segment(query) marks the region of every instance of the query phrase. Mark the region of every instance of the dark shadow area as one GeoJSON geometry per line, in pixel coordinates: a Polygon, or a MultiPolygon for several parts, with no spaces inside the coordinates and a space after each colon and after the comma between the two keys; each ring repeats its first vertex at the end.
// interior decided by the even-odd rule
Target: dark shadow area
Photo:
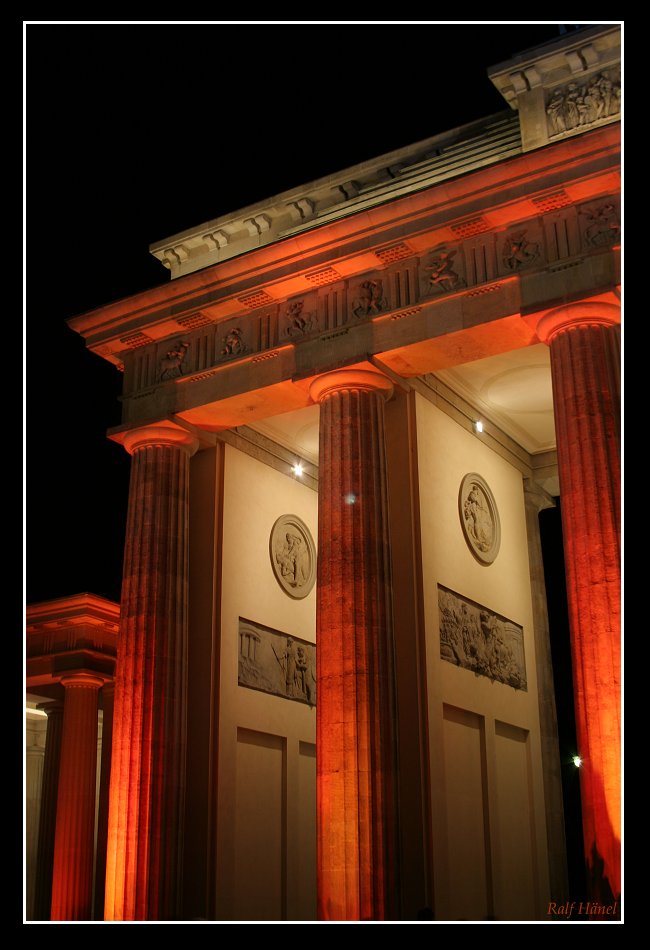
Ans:
{"type": "Polygon", "coordinates": [[[556,497],[556,507],[543,510],[539,514],[541,540],[544,566],[557,714],[561,767],[570,895],[566,899],[581,901],[587,898],[579,774],[572,757],[578,752],[573,694],[573,680],[561,517],[560,499],[556,497]]]}

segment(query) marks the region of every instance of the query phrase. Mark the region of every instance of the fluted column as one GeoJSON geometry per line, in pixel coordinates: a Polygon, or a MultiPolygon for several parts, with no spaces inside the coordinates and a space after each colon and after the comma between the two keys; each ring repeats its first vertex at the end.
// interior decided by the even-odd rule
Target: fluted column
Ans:
{"type": "Polygon", "coordinates": [[[108,812],[112,746],[112,732],[114,705],[114,681],[104,683],[102,690],[102,737],[97,829],[97,839],[95,861],[95,881],[94,914],[96,920],[103,920],[104,908],[106,864],[107,835],[108,831],[108,812]]]}
{"type": "Polygon", "coordinates": [[[620,737],[620,453],[618,441],[618,422],[620,414],[620,384],[617,369],[619,309],[606,303],[587,302],[564,306],[545,315],[537,325],[537,334],[550,348],[572,650],[578,750],[582,758],[581,791],[586,860],[592,896],[604,902],[620,896],[620,824],[621,820],[620,737]]]}
{"type": "Polygon", "coordinates": [[[25,791],[25,876],[26,920],[34,920],[34,904],[37,864],[39,821],[42,787],[47,719],[41,716],[34,717],[28,713],[26,723],[25,791]]]}
{"type": "Polygon", "coordinates": [[[106,871],[105,920],[173,920],[180,916],[183,817],[185,780],[187,677],[187,607],[189,458],[197,446],[195,439],[179,427],[163,424],[131,431],[123,442],[133,457],[130,486],[116,678],[106,871]]]}
{"type": "Polygon", "coordinates": [[[383,403],[393,390],[389,381],[379,373],[349,370],[325,374],[313,382],[309,394],[320,404],[319,535],[317,618],[317,817],[319,918],[327,920],[389,919],[397,917],[396,895],[395,706],[390,562],[383,413],[383,403]]]}
{"type": "Polygon", "coordinates": [[[548,853],[550,896],[561,900],[569,897],[569,892],[561,769],[553,670],[543,561],[539,522],[539,512],[555,505],[553,499],[531,479],[524,478],[524,494],[535,641],[535,653],[538,689],[538,700],[548,853]]]}
{"type": "Polygon", "coordinates": [[[50,919],[54,846],[63,717],[63,702],[43,704],[39,707],[48,714],[40,809],[34,907],[34,919],[44,921],[50,919]]]}
{"type": "Polygon", "coordinates": [[[96,784],[98,691],[104,680],[87,672],[79,672],[64,676],[61,681],[65,689],[64,710],[56,817],[52,887],[51,920],[91,920],[96,784]]]}

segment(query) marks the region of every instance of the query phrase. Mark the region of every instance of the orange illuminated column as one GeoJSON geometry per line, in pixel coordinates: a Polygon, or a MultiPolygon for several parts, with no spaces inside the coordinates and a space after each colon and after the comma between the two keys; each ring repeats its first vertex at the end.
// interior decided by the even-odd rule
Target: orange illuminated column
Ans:
{"type": "Polygon", "coordinates": [[[315,379],[309,392],[320,405],[319,538],[317,616],[317,786],[318,916],[325,920],[391,919],[397,917],[395,875],[395,711],[391,589],[383,412],[383,403],[393,390],[390,382],[379,373],[349,370],[330,373],[315,379]]]}
{"type": "Polygon", "coordinates": [[[182,818],[184,809],[187,681],[188,486],[190,457],[198,443],[181,427],[163,424],[130,431],[123,442],[133,457],[131,474],[116,676],[105,889],[105,920],[173,920],[180,916],[182,849],[182,818]]]}
{"type": "Polygon", "coordinates": [[[98,691],[104,682],[101,678],[87,672],[81,671],[64,676],[61,680],[65,693],[56,818],[52,887],[51,919],[65,921],[90,920],[92,895],[98,718],[98,691]]]}
{"type": "Polygon", "coordinates": [[[48,716],[43,771],[36,873],[34,915],[35,920],[45,921],[50,919],[52,888],[52,877],[60,760],[63,716],[63,703],[57,702],[40,705],[39,708],[45,711],[48,716]]]}
{"type": "Polygon", "coordinates": [[[620,449],[618,439],[620,408],[620,369],[618,365],[620,310],[611,304],[589,302],[564,306],[545,315],[536,326],[538,336],[550,346],[559,473],[572,648],[574,686],[579,753],[582,758],[581,790],[586,859],[592,896],[604,902],[620,896],[620,826],[621,822],[620,731],[620,449]]]}

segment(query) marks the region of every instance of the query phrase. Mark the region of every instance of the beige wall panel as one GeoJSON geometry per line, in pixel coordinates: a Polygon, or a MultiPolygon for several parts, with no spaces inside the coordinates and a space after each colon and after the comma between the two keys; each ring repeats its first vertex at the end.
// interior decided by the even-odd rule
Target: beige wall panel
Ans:
{"type": "Polygon", "coordinates": [[[445,787],[447,792],[448,852],[447,856],[451,897],[449,911],[450,918],[457,920],[481,920],[491,915],[491,902],[488,859],[489,851],[489,837],[485,809],[485,748],[484,725],[482,718],[466,711],[445,706],[443,717],[445,787]]]}
{"type": "Polygon", "coordinates": [[[317,915],[316,889],[317,885],[316,844],[316,745],[311,743],[300,742],[298,761],[298,826],[297,830],[298,868],[297,894],[298,906],[294,919],[315,920],[317,915]]]}
{"type": "Polygon", "coordinates": [[[285,819],[285,741],[279,737],[239,728],[237,736],[236,771],[235,856],[234,878],[235,882],[234,918],[242,920],[252,919],[279,920],[285,918],[286,884],[285,819]]]}
{"type": "Polygon", "coordinates": [[[496,785],[496,811],[497,817],[495,841],[498,846],[498,861],[495,876],[495,910],[500,919],[534,919],[536,915],[534,896],[536,888],[537,861],[535,852],[533,804],[530,789],[530,768],[527,731],[496,721],[495,727],[496,785]]]}

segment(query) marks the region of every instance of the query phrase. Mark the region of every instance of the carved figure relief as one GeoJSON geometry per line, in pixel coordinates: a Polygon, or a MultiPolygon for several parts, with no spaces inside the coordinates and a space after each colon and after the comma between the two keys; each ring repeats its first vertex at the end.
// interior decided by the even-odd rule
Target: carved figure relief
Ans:
{"type": "Polygon", "coordinates": [[[242,338],[242,332],[240,328],[235,328],[226,333],[221,351],[221,356],[233,356],[240,355],[246,352],[247,348],[242,338]]]}
{"type": "Polygon", "coordinates": [[[620,72],[601,72],[582,83],[573,82],[553,90],[546,107],[548,130],[551,137],[586,126],[603,119],[620,114],[621,102],[620,72]]]}
{"type": "Polygon", "coordinates": [[[243,686],[314,706],[316,702],[316,646],[306,641],[240,618],[239,629],[238,684],[243,686]]]}
{"type": "Polygon", "coordinates": [[[508,236],[504,244],[502,255],[504,265],[511,270],[518,270],[524,266],[531,263],[538,257],[539,251],[539,244],[527,240],[526,236],[526,231],[521,231],[508,236]]]}
{"type": "Polygon", "coordinates": [[[598,208],[581,210],[580,214],[587,218],[588,223],[585,229],[585,237],[587,242],[593,246],[605,246],[615,243],[620,239],[620,224],[618,212],[616,206],[610,202],[598,208]]]}
{"type": "Polygon", "coordinates": [[[316,573],[316,555],[314,543],[310,531],[303,521],[294,515],[285,515],[278,519],[272,528],[269,545],[272,568],[279,584],[288,595],[301,600],[309,594],[314,585],[316,573]]]}
{"type": "Polygon", "coordinates": [[[500,545],[500,520],[493,494],[484,479],[476,473],[470,473],[462,479],[459,494],[459,511],[462,529],[467,543],[474,556],[484,565],[489,565],[496,559],[500,545]]]}
{"type": "Polygon", "coordinates": [[[304,336],[312,332],[318,331],[318,321],[315,312],[304,312],[304,305],[305,301],[300,300],[289,304],[285,313],[285,317],[288,322],[286,329],[286,334],[291,337],[297,337],[304,336]]]}
{"type": "Polygon", "coordinates": [[[430,292],[437,291],[450,291],[465,286],[465,281],[452,266],[456,250],[438,252],[431,260],[430,264],[424,267],[424,270],[430,272],[428,280],[430,292]]]}
{"type": "Polygon", "coordinates": [[[185,342],[177,341],[167,353],[160,361],[160,380],[163,381],[179,377],[183,374],[182,368],[185,357],[190,345],[189,342],[185,342]]]}
{"type": "Polygon", "coordinates": [[[522,627],[481,605],[443,586],[438,584],[439,627],[440,631],[440,658],[449,662],[495,681],[523,690],[527,690],[527,681],[522,627]]]}
{"type": "Polygon", "coordinates": [[[371,316],[379,313],[388,307],[388,302],[384,296],[383,291],[383,284],[382,280],[376,279],[369,279],[362,282],[357,289],[357,294],[353,301],[352,308],[353,315],[357,317],[371,316]]]}

